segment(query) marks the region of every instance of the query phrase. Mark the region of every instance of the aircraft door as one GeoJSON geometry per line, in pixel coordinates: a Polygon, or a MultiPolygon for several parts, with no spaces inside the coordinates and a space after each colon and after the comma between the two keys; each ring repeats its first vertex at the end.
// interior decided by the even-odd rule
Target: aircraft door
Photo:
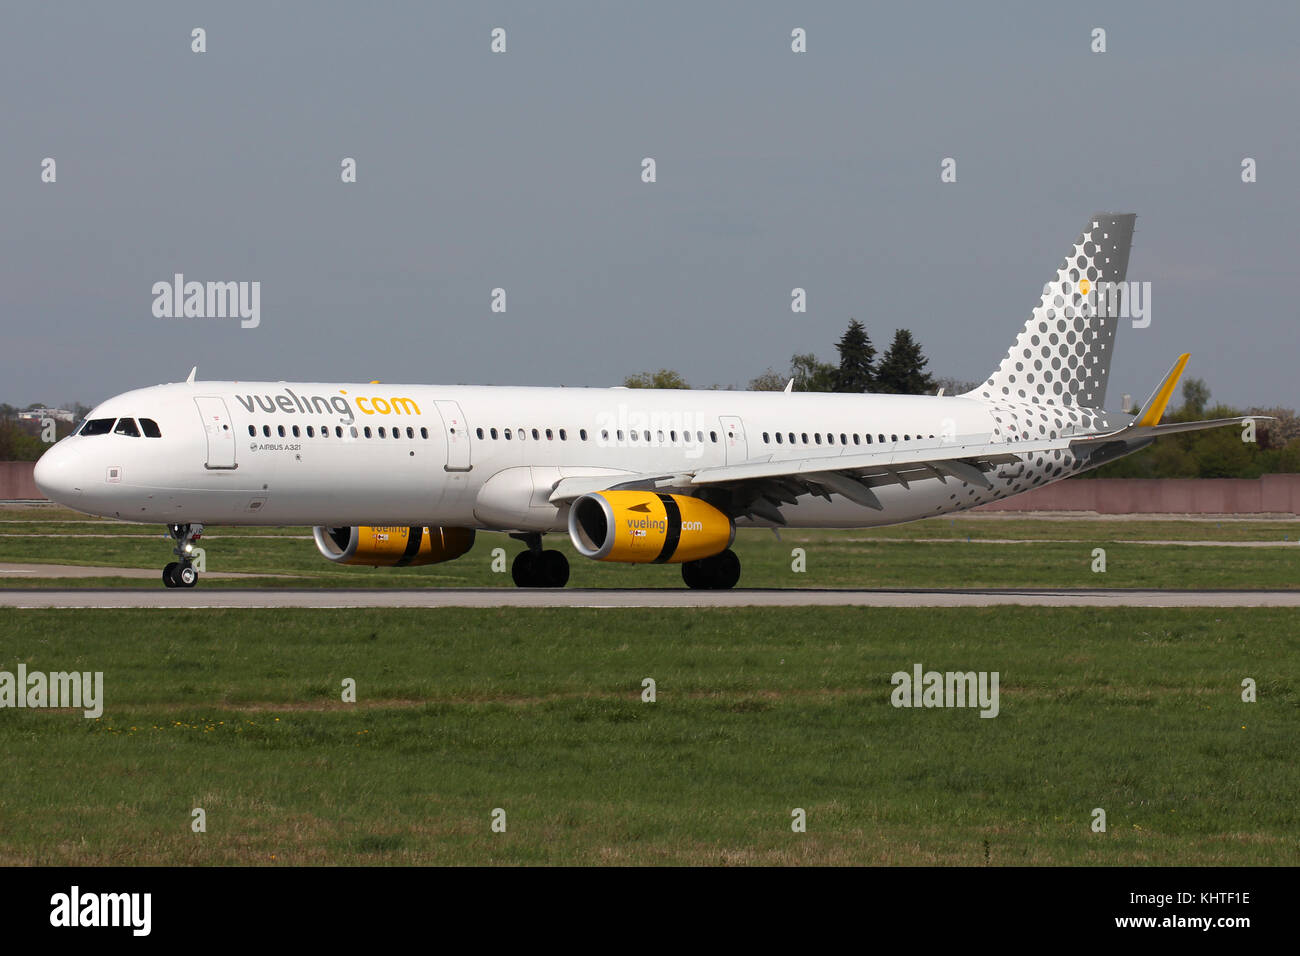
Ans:
{"type": "Polygon", "coordinates": [[[231,470],[237,468],[235,457],[235,437],[227,407],[223,399],[218,396],[201,396],[194,399],[205,430],[207,446],[207,456],[205,467],[211,470],[231,470]]]}
{"type": "Polygon", "coordinates": [[[742,463],[748,460],[747,442],[743,424],[739,417],[729,416],[720,416],[720,423],[723,433],[722,437],[725,444],[726,464],[730,465],[742,463]]]}
{"type": "Polygon", "coordinates": [[[465,472],[472,470],[470,437],[469,430],[459,405],[456,401],[441,400],[435,402],[438,411],[442,418],[447,442],[447,460],[444,467],[446,471],[465,472]]]}

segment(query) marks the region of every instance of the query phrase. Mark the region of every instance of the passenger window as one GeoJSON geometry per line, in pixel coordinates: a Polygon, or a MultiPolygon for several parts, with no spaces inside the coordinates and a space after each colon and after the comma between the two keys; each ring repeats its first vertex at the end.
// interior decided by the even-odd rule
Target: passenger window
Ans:
{"type": "Polygon", "coordinates": [[[585,429],[580,429],[579,436],[582,441],[587,441],[587,433],[585,429]]]}
{"type": "Polygon", "coordinates": [[[538,429],[534,428],[531,431],[531,435],[534,441],[540,438],[538,429]]]}
{"type": "Polygon", "coordinates": [[[114,434],[132,437],[140,437],[139,431],[134,420],[130,418],[123,418],[118,421],[114,434]]]}
{"type": "Polygon", "coordinates": [[[658,443],[662,445],[665,439],[664,434],[662,430],[657,432],[657,439],[658,443]]]}
{"type": "Polygon", "coordinates": [[[372,437],[371,429],[369,426],[365,426],[363,430],[364,437],[368,439],[372,437]]]}
{"type": "Polygon", "coordinates": [[[620,428],[620,430],[616,430],[616,438],[618,442],[622,442],[624,437],[623,433],[620,428]]]}
{"type": "Polygon", "coordinates": [[[563,429],[559,429],[559,437],[561,441],[566,441],[567,437],[566,430],[562,428],[563,429]]]}
{"type": "Polygon", "coordinates": [[[145,437],[156,438],[161,438],[161,433],[160,428],[154,420],[145,418],[140,418],[139,423],[145,437]]]}
{"type": "Polygon", "coordinates": [[[248,427],[248,432],[251,437],[255,437],[256,433],[255,425],[254,427],[251,423],[248,427]]]}
{"type": "MultiPolygon", "coordinates": [[[[629,435],[631,441],[633,442],[637,441],[638,433],[634,430],[630,430],[629,435]]],[[[621,432],[620,437],[621,439],[621,432]]]]}
{"type": "Polygon", "coordinates": [[[865,435],[866,443],[868,444],[872,444],[872,435],[868,433],[868,434],[865,435]]]}
{"type": "Polygon", "coordinates": [[[476,437],[480,440],[484,439],[484,429],[479,426],[476,430],[476,437]]]}
{"type": "Polygon", "coordinates": [[[414,439],[415,435],[414,428],[408,425],[406,429],[407,439],[414,439]]]}
{"type": "Polygon", "coordinates": [[[878,437],[878,441],[881,443],[885,443],[886,439],[884,434],[879,434],[878,437]]]}
{"type": "Polygon", "coordinates": [[[263,436],[268,438],[271,436],[270,425],[263,425],[263,436]]]}
{"type": "Polygon", "coordinates": [[[310,426],[306,426],[306,435],[309,439],[315,437],[314,427],[309,425],[310,426]]]}
{"type": "Polygon", "coordinates": [[[292,425],[292,431],[293,437],[297,438],[300,437],[300,430],[298,425],[292,425]]]}
{"type": "Polygon", "coordinates": [[[717,436],[716,432],[711,430],[709,433],[711,442],[717,443],[717,436]]]}
{"type": "Polygon", "coordinates": [[[698,445],[704,445],[704,432],[698,430],[695,434],[695,443],[698,445]]]}
{"type": "Polygon", "coordinates": [[[512,433],[511,429],[507,428],[503,430],[504,438],[506,440],[512,440],[512,433]]]}
{"type": "Polygon", "coordinates": [[[499,436],[498,431],[495,427],[491,427],[489,431],[490,436],[492,440],[497,440],[499,436]]]}
{"type": "Polygon", "coordinates": [[[350,433],[351,437],[355,439],[359,437],[358,430],[356,426],[350,426],[350,433]]]}
{"type": "Polygon", "coordinates": [[[853,436],[853,442],[856,446],[861,444],[861,436],[856,433],[853,436]]]}
{"type": "Polygon", "coordinates": [[[775,433],[775,440],[777,444],[782,444],[782,433],[777,432],[779,433],[775,433]]]}
{"type": "Polygon", "coordinates": [[[552,429],[548,428],[545,431],[545,433],[547,440],[554,440],[552,429]]]}
{"type": "Polygon", "coordinates": [[[651,440],[651,434],[649,430],[645,430],[643,433],[644,439],[648,444],[651,440]]]}
{"type": "Polygon", "coordinates": [[[516,429],[516,433],[518,440],[523,441],[527,439],[527,433],[526,429],[522,428],[516,429]]]}
{"type": "Polygon", "coordinates": [[[808,444],[808,437],[807,433],[801,433],[801,438],[802,444],[808,444]]]}
{"type": "Polygon", "coordinates": [[[336,437],[341,438],[343,437],[343,431],[341,426],[335,426],[335,433],[336,437]]]}
{"type": "Polygon", "coordinates": [[[892,434],[891,437],[891,441],[896,443],[898,441],[898,437],[896,434],[892,434]]]}
{"type": "Polygon", "coordinates": [[[762,436],[763,443],[768,445],[769,441],[769,433],[763,431],[762,436]]]}
{"type": "Polygon", "coordinates": [[[815,444],[820,445],[822,442],[822,437],[820,433],[814,433],[815,444]]]}
{"type": "Polygon", "coordinates": [[[283,438],[286,434],[284,425],[279,425],[277,429],[278,436],[283,438]]]}
{"type": "Polygon", "coordinates": [[[847,437],[844,433],[840,433],[840,441],[841,445],[847,444],[847,437]]]}

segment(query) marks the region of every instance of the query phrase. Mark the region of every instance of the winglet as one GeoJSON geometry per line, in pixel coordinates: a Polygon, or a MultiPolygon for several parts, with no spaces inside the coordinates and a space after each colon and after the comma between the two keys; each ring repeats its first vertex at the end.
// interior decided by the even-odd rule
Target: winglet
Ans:
{"type": "Polygon", "coordinates": [[[1190,357],[1189,353],[1184,353],[1179,358],[1159,386],[1148,399],[1143,408],[1141,416],[1136,425],[1150,427],[1158,425],[1171,399],[1183,371],[1190,357]]]}
{"type": "Polygon", "coordinates": [[[195,380],[196,380],[197,366],[194,366],[191,370],[186,380],[186,384],[194,384],[195,380]]]}

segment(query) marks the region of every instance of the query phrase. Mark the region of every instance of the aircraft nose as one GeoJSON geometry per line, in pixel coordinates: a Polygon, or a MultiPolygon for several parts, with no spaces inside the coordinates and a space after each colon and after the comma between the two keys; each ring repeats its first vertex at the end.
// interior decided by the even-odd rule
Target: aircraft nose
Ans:
{"type": "Polygon", "coordinates": [[[33,476],[34,481],[41,493],[52,501],[68,504],[82,495],[82,488],[75,472],[75,457],[64,444],[61,442],[45,452],[35,465],[33,476]]]}

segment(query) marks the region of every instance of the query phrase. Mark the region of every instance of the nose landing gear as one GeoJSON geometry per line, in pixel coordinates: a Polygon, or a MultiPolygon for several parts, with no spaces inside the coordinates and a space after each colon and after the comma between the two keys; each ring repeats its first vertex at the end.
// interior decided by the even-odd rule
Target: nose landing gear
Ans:
{"type": "Polygon", "coordinates": [[[193,566],[193,543],[201,538],[203,531],[203,524],[173,524],[168,526],[168,533],[176,543],[173,553],[177,555],[179,560],[167,564],[162,572],[162,581],[167,588],[191,588],[196,585],[199,576],[198,572],[193,566]]]}

